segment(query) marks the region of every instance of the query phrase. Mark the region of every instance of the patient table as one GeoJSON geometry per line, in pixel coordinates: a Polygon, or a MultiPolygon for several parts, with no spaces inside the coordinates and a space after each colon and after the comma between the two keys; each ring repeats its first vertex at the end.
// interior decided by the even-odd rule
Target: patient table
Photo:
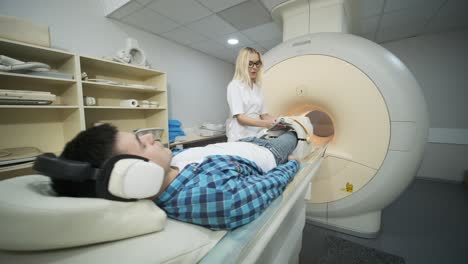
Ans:
{"type": "Polygon", "coordinates": [[[43,251],[0,251],[0,263],[33,263],[37,264],[46,263],[225,263],[297,263],[302,242],[302,232],[305,222],[305,204],[304,197],[307,197],[311,187],[310,182],[320,166],[325,146],[316,148],[301,164],[301,169],[282,195],[276,199],[262,215],[251,223],[231,231],[212,231],[206,228],[169,219],[163,231],[121,240],[85,246],[63,249],[43,251]]]}

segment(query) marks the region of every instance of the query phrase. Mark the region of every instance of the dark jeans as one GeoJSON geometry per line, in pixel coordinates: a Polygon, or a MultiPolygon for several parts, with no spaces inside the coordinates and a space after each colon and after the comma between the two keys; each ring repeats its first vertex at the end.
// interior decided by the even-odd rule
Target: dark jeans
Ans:
{"type": "Polygon", "coordinates": [[[289,131],[282,134],[276,138],[270,138],[268,139],[252,137],[241,139],[238,141],[245,142],[250,142],[266,148],[270,150],[274,156],[277,165],[282,164],[288,161],[288,157],[294,150],[297,144],[297,137],[295,133],[289,131]]]}

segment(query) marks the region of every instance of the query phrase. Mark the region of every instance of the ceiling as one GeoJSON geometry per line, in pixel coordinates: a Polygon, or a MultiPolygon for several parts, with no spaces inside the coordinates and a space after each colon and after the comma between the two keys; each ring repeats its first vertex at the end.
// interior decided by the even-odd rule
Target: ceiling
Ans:
{"type": "MultiPolygon", "coordinates": [[[[287,0],[120,0],[120,4],[108,12],[107,17],[114,19],[183,45],[200,51],[230,63],[234,63],[238,50],[246,46],[252,47],[264,53],[281,42],[282,38],[282,30],[280,25],[274,22],[270,14],[270,9],[287,0]],[[228,38],[237,38],[240,43],[234,46],[227,44],[228,38]]],[[[351,18],[350,33],[362,36],[378,43],[382,43],[424,34],[449,31],[459,29],[468,28],[468,0],[345,0],[345,11],[351,18]]]]}

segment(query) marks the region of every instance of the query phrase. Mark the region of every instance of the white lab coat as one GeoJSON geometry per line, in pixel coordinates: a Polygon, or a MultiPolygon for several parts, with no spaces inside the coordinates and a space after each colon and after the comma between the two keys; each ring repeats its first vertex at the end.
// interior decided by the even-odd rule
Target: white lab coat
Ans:
{"type": "Polygon", "coordinates": [[[240,114],[244,114],[250,117],[260,119],[260,115],[267,113],[264,103],[263,94],[259,86],[258,87],[255,83],[252,88],[239,80],[232,80],[229,84],[227,90],[227,99],[230,109],[230,117],[226,122],[226,133],[229,142],[236,141],[243,138],[248,137],[256,136],[261,129],[261,127],[247,126],[241,125],[234,116],[240,114]]]}

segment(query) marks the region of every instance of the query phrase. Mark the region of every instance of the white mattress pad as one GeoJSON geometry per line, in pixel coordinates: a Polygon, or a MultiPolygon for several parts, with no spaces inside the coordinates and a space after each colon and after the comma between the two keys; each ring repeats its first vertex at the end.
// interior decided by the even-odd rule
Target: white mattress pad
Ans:
{"type": "Polygon", "coordinates": [[[168,220],[166,227],[163,231],[117,241],[87,246],[57,250],[33,252],[22,252],[0,251],[0,263],[11,263],[20,264],[33,263],[37,264],[54,263],[80,264],[85,263],[196,263],[212,249],[216,244],[226,233],[226,231],[212,231],[206,228],[173,220],[168,220]]]}

